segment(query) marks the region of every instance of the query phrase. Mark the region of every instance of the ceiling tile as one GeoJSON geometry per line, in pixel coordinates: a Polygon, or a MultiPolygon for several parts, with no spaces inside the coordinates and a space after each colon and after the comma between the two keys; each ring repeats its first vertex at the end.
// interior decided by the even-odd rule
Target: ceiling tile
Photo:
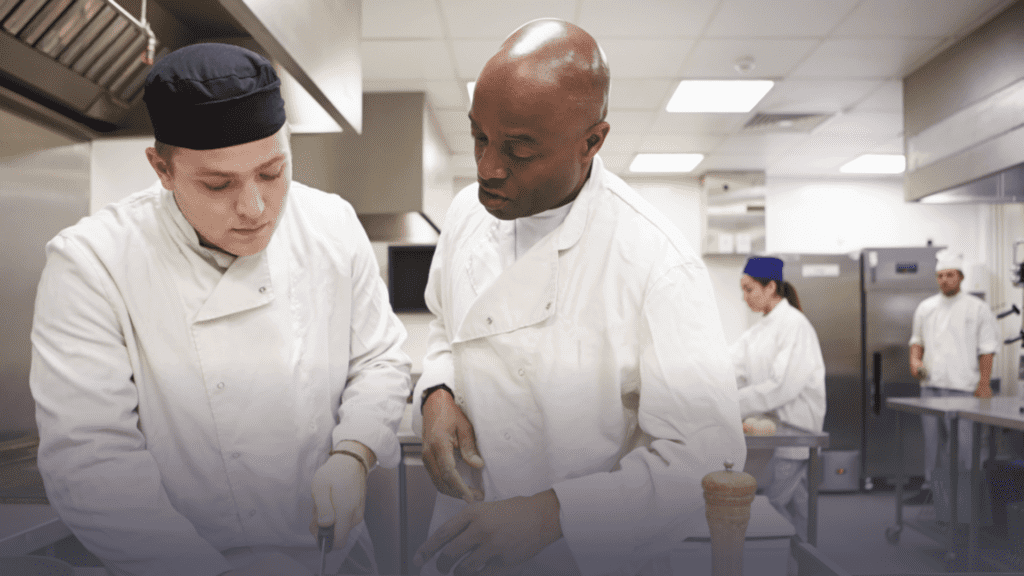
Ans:
{"type": "Polygon", "coordinates": [[[454,53],[457,78],[465,80],[475,80],[486,63],[500,48],[500,41],[488,40],[453,40],[452,44],[454,53]]]}
{"type": "Polygon", "coordinates": [[[774,176],[826,175],[837,175],[839,167],[853,158],[847,155],[828,155],[812,154],[810,155],[786,155],[775,160],[768,165],[768,172],[774,176]]]}
{"type": "Polygon", "coordinates": [[[693,173],[701,173],[713,170],[738,170],[742,171],[751,170],[765,170],[769,161],[765,157],[758,155],[726,155],[712,154],[705,157],[699,165],[694,169],[693,173]]]}
{"type": "Polygon", "coordinates": [[[614,173],[622,175],[631,174],[628,169],[630,164],[636,155],[611,155],[599,154],[604,164],[606,169],[614,173]]]}
{"type": "Polygon", "coordinates": [[[856,39],[845,38],[825,40],[791,75],[797,78],[901,78],[908,73],[916,62],[936,44],[937,40],[923,39],[864,38],[856,39]]]}
{"type": "Polygon", "coordinates": [[[903,83],[899,80],[883,82],[882,84],[865,98],[857,103],[854,109],[855,111],[874,112],[887,112],[902,113],[903,109],[903,83]]]}
{"type": "Polygon", "coordinates": [[[362,35],[364,39],[377,38],[403,38],[438,39],[444,36],[440,15],[435,0],[362,0],[362,35]],[[400,14],[401,18],[396,18],[396,14],[400,14]]]}
{"type": "Polygon", "coordinates": [[[647,77],[674,78],[678,76],[680,66],[693,45],[693,39],[612,39],[600,42],[606,54],[612,78],[638,78],[647,77]]]}
{"type": "Polygon", "coordinates": [[[785,155],[798,155],[803,156],[816,154],[821,155],[841,155],[851,158],[861,154],[870,152],[889,140],[875,135],[861,133],[847,134],[813,134],[807,140],[792,147],[785,155]]]}
{"type": "Polygon", "coordinates": [[[363,78],[368,80],[391,79],[419,79],[442,80],[455,78],[455,72],[444,41],[394,40],[364,40],[361,44],[363,78]]]}
{"type": "Polygon", "coordinates": [[[713,0],[648,0],[632,3],[628,8],[628,18],[624,18],[624,8],[622,0],[583,0],[578,24],[601,42],[605,38],[626,37],[637,37],[641,38],[698,36],[706,24],[717,2],[713,0]]]}
{"type": "Polygon", "coordinates": [[[789,113],[816,112],[837,112],[848,108],[881,84],[878,80],[791,80],[787,79],[776,84],[755,109],[762,112],[789,113]]]}
{"type": "Polygon", "coordinates": [[[818,44],[818,40],[806,39],[779,39],[746,38],[742,39],[705,39],[697,42],[681,69],[681,76],[692,78],[780,78],[791,72],[818,44]],[[746,57],[754,57],[755,67],[750,73],[739,73],[735,68],[736,60],[746,57]]]}
{"type": "Polygon", "coordinates": [[[613,75],[610,86],[610,109],[663,109],[678,81],[663,79],[635,79],[627,78],[619,79],[613,75]]]}
{"type": "Polygon", "coordinates": [[[714,149],[726,137],[722,135],[698,134],[663,134],[651,133],[644,137],[638,151],[642,153],[707,153],[714,149]]]}
{"type": "Polygon", "coordinates": [[[802,37],[820,37],[825,35],[837,25],[856,5],[857,0],[781,0],[763,1],[741,0],[724,0],[721,6],[705,32],[706,37],[743,37],[747,36],[802,37]]]}
{"type": "Polygon", "coordinates": [[[814,133],[821,134],[851,135],[855,134],[876,137],[880,140],[887,140],[903,133],[903,122],[902,113],[868,112],[851,112],[833,117],[817,128],[814,133]]]}
{"type": "Polygon", "coordinates": [[[606,121],[610,124],[612,133],[627,134],[643,134],[649,129],[654,116],[652,112],[610,110],[607,116],[606,121]]]}
{"type": "Polygon", "coordinates": [[[879,154],[905,154],[904,140],[901,136],[888,141],[875,147],[870,150],[870,153],[879,154]]]}
{"type": "Polygon", "coordinates": [[[427,92],[431,104],[437,109],[452,108],[464,110],[468,111],[469,101],[465,83],[458,80],[439,80],[435,81],[425,81],[424,86],[427,92]]]}
{"type": "Polygon", "coordinates": [[[631,155],[637,152],[641,138],[640,134],[634,134],[617,132],[610,132],[601,150],[602,154],[615,155],[631,155]]]}
{"type": "Polygon", "coordinates": [[[728,134],[742,127],[751,115],[726,113],[714,114],[688,113],[672,113],[660,111],[651,127],[651,132],[662,134],[728,134]]]}
{"type": "Polygon", "coordinates": [[[1005,4],[1005,0],[863,0],[849,16],[833,31],[833,36],[873,36],[918,37],[942,37],[969,27],[994,7],[1005,4]]]}
{"type": "Polygon", "coordinates": [[[572,21],[575,13],[576,0],[504,0],[500,1],[462,0],[439,0],[452,38],[481,38],[503,40],[521,25],[534,19],[549,17],[572,21]]]}
{"type": "Polygon", "coordinates": [[[745,155],[768,158],[777,156],[810,137],[806,134],[782,133],[778,134],[741,134],[729,135],[713,150],[714,155],[745,155]]]}

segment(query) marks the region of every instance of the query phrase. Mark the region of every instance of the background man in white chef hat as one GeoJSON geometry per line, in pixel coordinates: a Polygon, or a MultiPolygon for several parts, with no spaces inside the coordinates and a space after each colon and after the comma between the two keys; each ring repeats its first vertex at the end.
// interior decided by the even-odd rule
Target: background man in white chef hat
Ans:
{"type": "Polygon", "coordinates": [[[367,471],[377,462],[394,467],[400,458],[396,432],[409,390],[409,359],[400,349],[406,333],[391,310],[371,247],[349,203],[291,180],[291,155],[280,83],[269,61],[247,49],[221,44],[200,44],[176,50],[156,63],[146,80],[145,99],[158,143],[146,152],[160,182],[61,231],[49,244],[35,309],[31,382],[40,433],[38,460],[49,500],[80,541],[118,575],[215,576],[220,574],[298,576],[320,570],[320,559],[312,529],[335,525],[335,546],[327,567],[332,574],[347,559],[345,573],[355,572],[355,564],[372,565],[372,549],[362,520],[367,471]]]}
{"type": "MultiPolygon", "coordinates": [[[[922,301],[915,312],[910,343],[910,368],[913,375],[921,380],[921,397],[956,396],[991,398],[993,393],[990,386],[993,358],[998,346],[995,318],[988,305],[979,298],[961,291],[961,284],[964,278],[962,257],[947,250],[939,253],[936,268],[936,279],[941,292],[922,301]]],[[[946,522],[950,519],[949,490],[949,421],[933,416],[921,416],[925,443],[925,476],[934,494],[937,518],[946,522]]],[[[958,519],[969,519],[970,460],[971,456],[971,427],[969,421],[960,421],[959,440],[958,519]]]]}
{"type": "Polygon", "coordinates": [[[560,20],[544,19],[527,23],[509,37],[479,75],[468,121],[475,144],[478,183],[462,190],[452,202],[431,267],[425,300],[433,313],[423,374],[416,387],[414,414],[421,412],[425,464],[439,489],[430,536],[418,552],[425,573],[482,574],[636,574],[644,562],[667,552],[691,533],[691,522],[706,523],[700,478],[731,459],[740,470],[745,456],[736,384],[706,267],[677,228],[624,182],[605,169],[598,153],[607,135],[608,67],[598,43],[581,28],[560,20]]]}

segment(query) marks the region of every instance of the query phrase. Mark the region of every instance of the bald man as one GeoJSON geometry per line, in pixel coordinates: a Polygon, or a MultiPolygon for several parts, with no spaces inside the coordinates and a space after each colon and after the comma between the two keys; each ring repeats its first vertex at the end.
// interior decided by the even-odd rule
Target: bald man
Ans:
{"type": "Polygon", "coordinates": [[[568,22],[547,19],[529,22],[513,33],[485,66],[478,79],[469,116],[479,181],[458,193],[448,213],[431,268],[425,299],[434,314],[422,376],[415,391],[414,428],[422,428],[425,464],[439,490],[429,538],[416,554],[426,573],[483,574],[637,574],[653,557],[661,558],[688,535],[693,522],[705,523],[700,478],[730,459],[741,469],[746,456],[735,382],[706,268],[676,227],[605,167],[597,154],[608,135],[608,66],[594,38],[568,22]]]}

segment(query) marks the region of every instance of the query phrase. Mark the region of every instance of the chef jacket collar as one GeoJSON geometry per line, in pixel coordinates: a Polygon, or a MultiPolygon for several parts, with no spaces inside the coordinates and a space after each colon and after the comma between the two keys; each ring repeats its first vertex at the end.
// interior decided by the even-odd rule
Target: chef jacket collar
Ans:
{"type": "Polygon", "coordinates": [[[557,250],[565,250],[575,245],[580,239],[585,228],[590,210],[590,206],[598,188],[603,185],[604,175],[604,169],[603,162],[598,154],[593,157],[590,174],[576,198],[569,213],[561,225],[557,243],[557,250]]]}
{"type": "Polygon", "coordinates": [[[223,272],[236,260],[236,256],[201,245],[198,234],[181,212],[175,200],[173,192],[161,187],[162,202],[174,226],[181,235],[180,239],[194,252],[206,261],[223,272]]]}

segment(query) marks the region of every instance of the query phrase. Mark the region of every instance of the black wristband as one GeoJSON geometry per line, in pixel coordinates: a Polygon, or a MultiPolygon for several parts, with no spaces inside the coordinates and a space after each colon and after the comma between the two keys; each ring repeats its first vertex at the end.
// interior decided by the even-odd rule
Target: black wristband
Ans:
{"type": "Polygon", "coordinates": [[[440,390],[444,390],[450,394],[454,400],[454,395],[452,391],[446,384],[442,383],[443,384],[436,385],[426,389],[422,392],[421,399],[421,414],[422,414],[425,403],[430,395],[434,392],[440,390]]]}

